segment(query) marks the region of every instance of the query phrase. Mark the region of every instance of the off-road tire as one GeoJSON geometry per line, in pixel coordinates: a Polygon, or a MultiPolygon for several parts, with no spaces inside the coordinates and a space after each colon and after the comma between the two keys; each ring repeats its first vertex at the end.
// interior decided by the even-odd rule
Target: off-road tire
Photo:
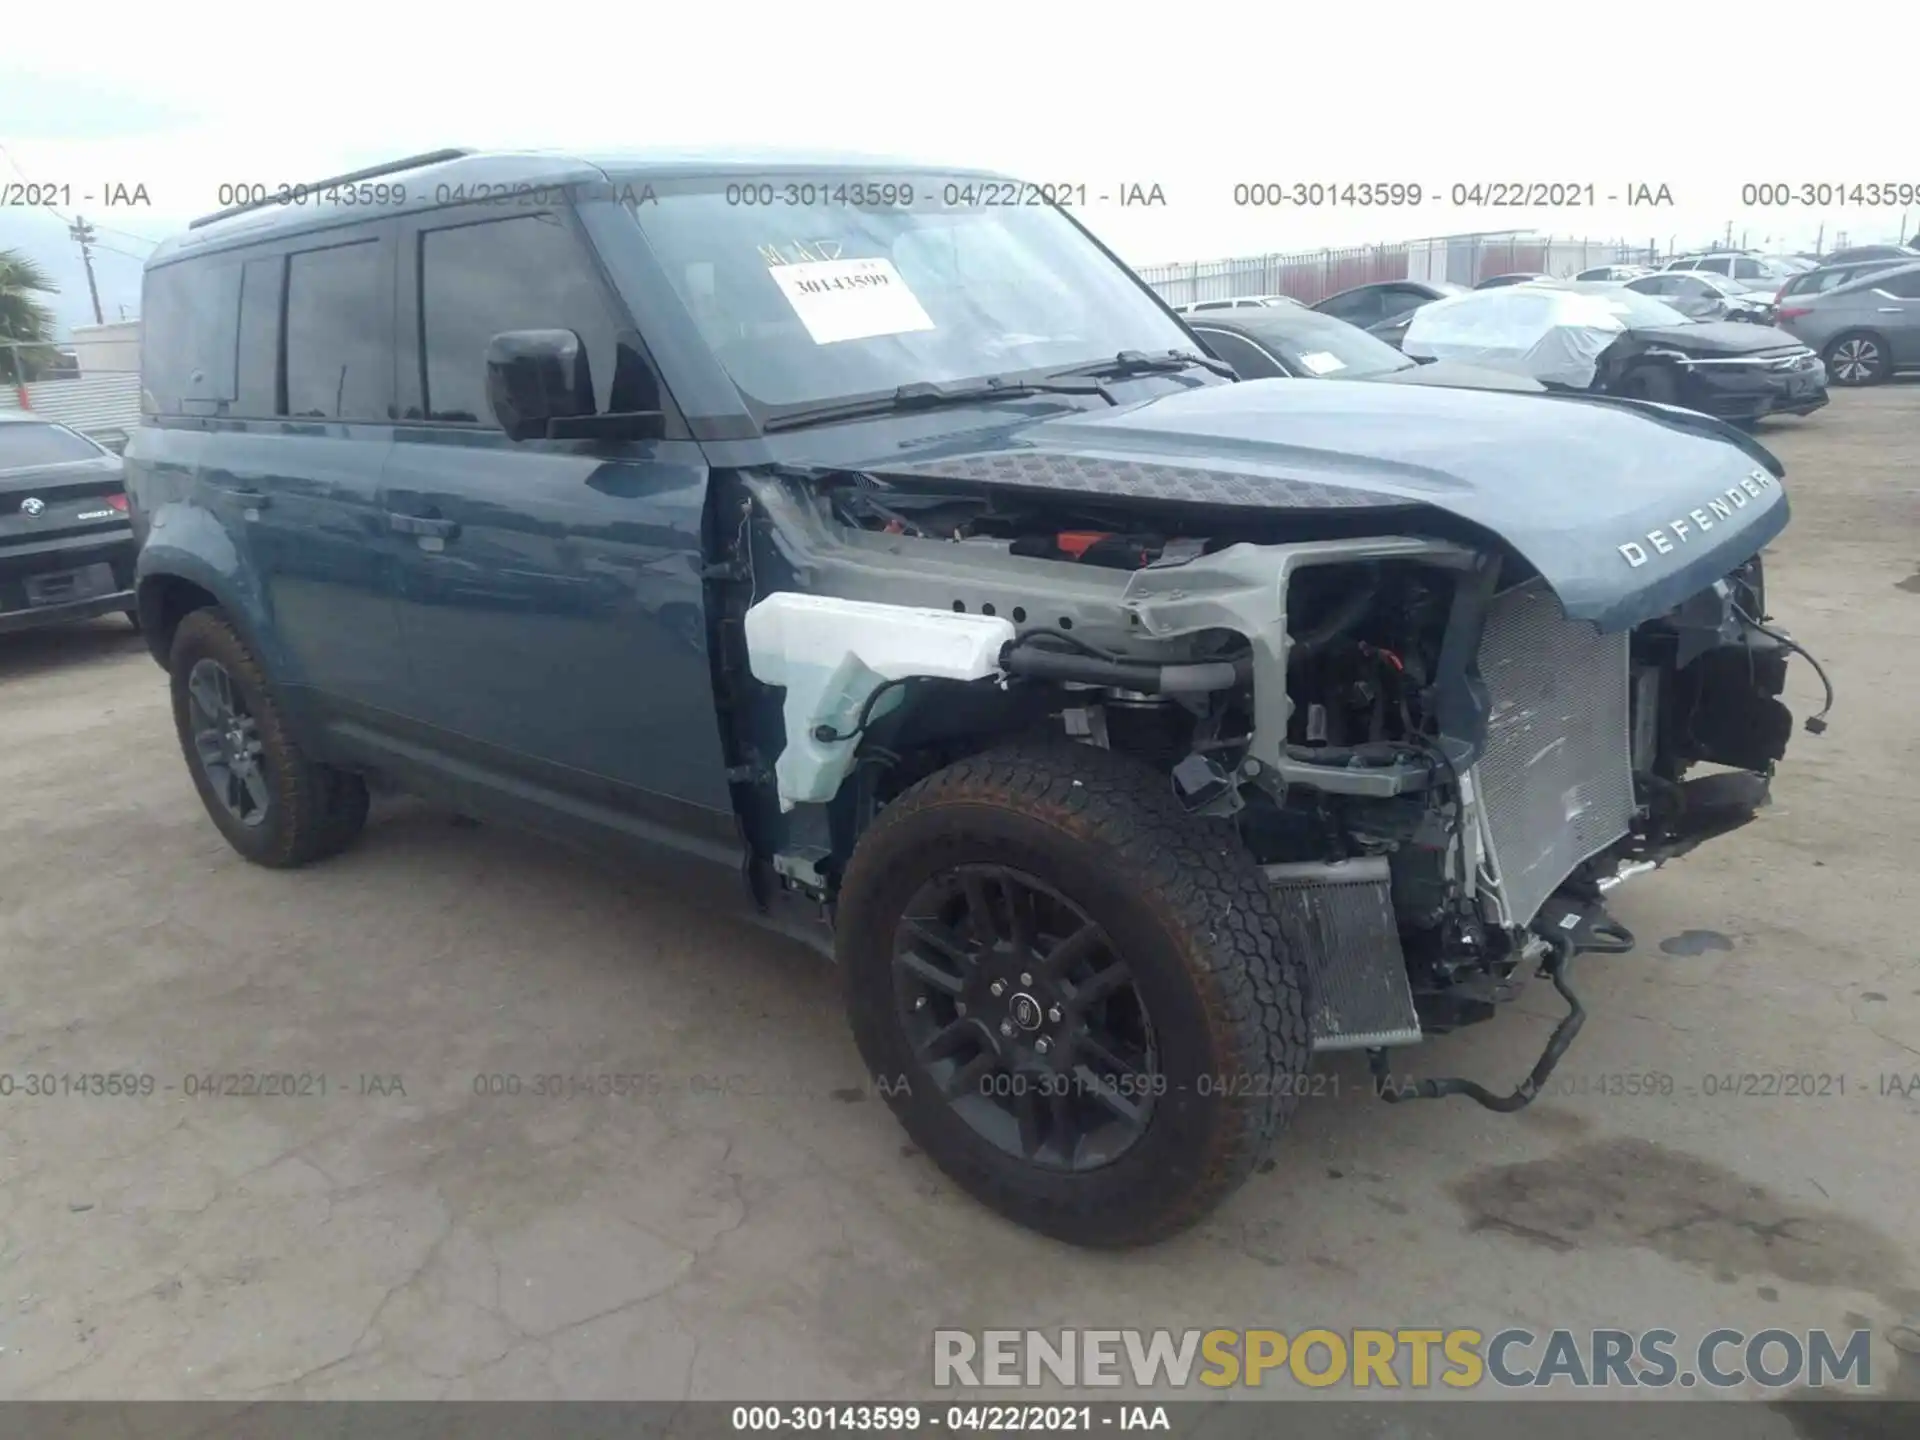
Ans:
{"type": "Polygon", "coordinates": [[[1122,1248],[1161,1241],[1202,1219],[1248,1177],[1291,1117],[1311,1055],[1303,974],[1264,877],[1228,825],[1192,816],[1175,801],[1168,778],[1140,763],[1088,745],[1040,743],[987,752],[928,776],[887,806],[855,848],[840,891],[836,926],[850,1021],[867,1069],[913,1140],[967,1192],[1022,1225],[1073,1244],[1122,1248]],[[1017,867],[1057,890],[1113,936],[1152,1020],[1165,1087],[1139,1140],[1112,1162],[1091,1171],[1048,1170],[985,1143],[922,1075],[896,997],[893,963],[896,928],[917,887],[939,873],[971,862],[1017,867]]]}
{"type": "Polygon", "coordinates": [[[176,730],[190,774],[210,817],[234,849],[250,862],[273,868],[294,868],[335,854],[351,844],[365,824],[369,803],[368,789],[360,776],[310,760],[296,744],[259,662],[219,610],[207,608],[188,613],[176,630],[170,652],[171,693],[176,730]],[[196,753],[189,716],[188,675],[200,659],[213,659],[224,667],[256,723],[261,743],[260,763],[271,797],[263,823],[250,827],[234,817],[218,799],[196,753]]]}

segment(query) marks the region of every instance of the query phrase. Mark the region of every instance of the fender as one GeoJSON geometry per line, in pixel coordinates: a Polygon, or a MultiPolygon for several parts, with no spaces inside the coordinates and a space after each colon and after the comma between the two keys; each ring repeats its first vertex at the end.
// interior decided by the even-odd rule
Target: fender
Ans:
{"type": "MultiPolygon", "coordinates": [[[[153,582],[168,577],[182,579],[211,594],[285,701],[289,686],[297,683],[290,657],[273,637],[259,587],[250,567],[244,565],[230,535],[217,516],[199,505],[170,501],[154,511],[145,524],[136,563],[134,585],[141,604],[147,644],[156,661],[165,669],[168,657],[160,652],[158,630],[144,623],[153,582]]],[[[306,728],[302,717],[295,713],[289,717],[302,732],[306,728]]]]}

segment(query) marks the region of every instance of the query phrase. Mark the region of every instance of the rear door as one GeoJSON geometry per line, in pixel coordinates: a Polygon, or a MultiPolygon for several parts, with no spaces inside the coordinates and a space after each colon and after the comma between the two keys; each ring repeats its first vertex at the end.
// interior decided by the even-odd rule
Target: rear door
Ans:
{"type": "Polygon", "coordinates": [[[408,221],[400,277],[403,423],[386,478],[389,519],[402,543],[401,621],[435,751],[501,793],[539,796],[546,817],[567,809],[642,838],[732,855],[736,837],[707,656],[701,553],[707,467],[566,208],[479,206],[435,211],[408,221]],[[598,410],[668,410],[670,438],[653,441],[508,441],[487,404],[484,358],[493,334],[551,327],[578,332],[589,357],[598,410]]]}
{"type": "Polygon", "coordinates": [[[293,237],[271,253],[249,256],[242,279],[237,394],[206,477],[244,530],[270,622],[290,662],[286,682],[306,689],[330,728],[387,723],[412,708],[411,689],[395,604],[394,546],[379,489],[393,433],[393,282],[396,221],[381,221],[293,237]]]}

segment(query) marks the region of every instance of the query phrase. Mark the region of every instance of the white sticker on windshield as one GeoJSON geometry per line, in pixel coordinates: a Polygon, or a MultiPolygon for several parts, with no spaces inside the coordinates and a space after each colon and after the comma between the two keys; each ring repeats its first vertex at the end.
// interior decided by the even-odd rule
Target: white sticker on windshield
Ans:
{"type": "Polygon", "coordinates": [[[934,323],[888,258],[862,258],[807,262],[771,266],[768,270],[816,344],[934,329],[934,323]]]}
{"type": "Polygon", "coordinates": [[[1307,352],[1300,356],[1300,362],[1316,376],[1323,376],[1345,368],[1345,362],[1330,352],[1307,352]]]}

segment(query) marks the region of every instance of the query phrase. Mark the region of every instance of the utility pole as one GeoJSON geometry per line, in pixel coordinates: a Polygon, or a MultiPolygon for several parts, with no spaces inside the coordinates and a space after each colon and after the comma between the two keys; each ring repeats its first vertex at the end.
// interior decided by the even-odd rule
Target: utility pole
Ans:
{"type": "Polygon", "coordinates": [[[105,324],[92,262],[91,245],[95,238],[93,227],[86,222],[83,217],[77,216],[70,228],[70,237],[79,244],[85,266],[96,324],[105,324]]]}

